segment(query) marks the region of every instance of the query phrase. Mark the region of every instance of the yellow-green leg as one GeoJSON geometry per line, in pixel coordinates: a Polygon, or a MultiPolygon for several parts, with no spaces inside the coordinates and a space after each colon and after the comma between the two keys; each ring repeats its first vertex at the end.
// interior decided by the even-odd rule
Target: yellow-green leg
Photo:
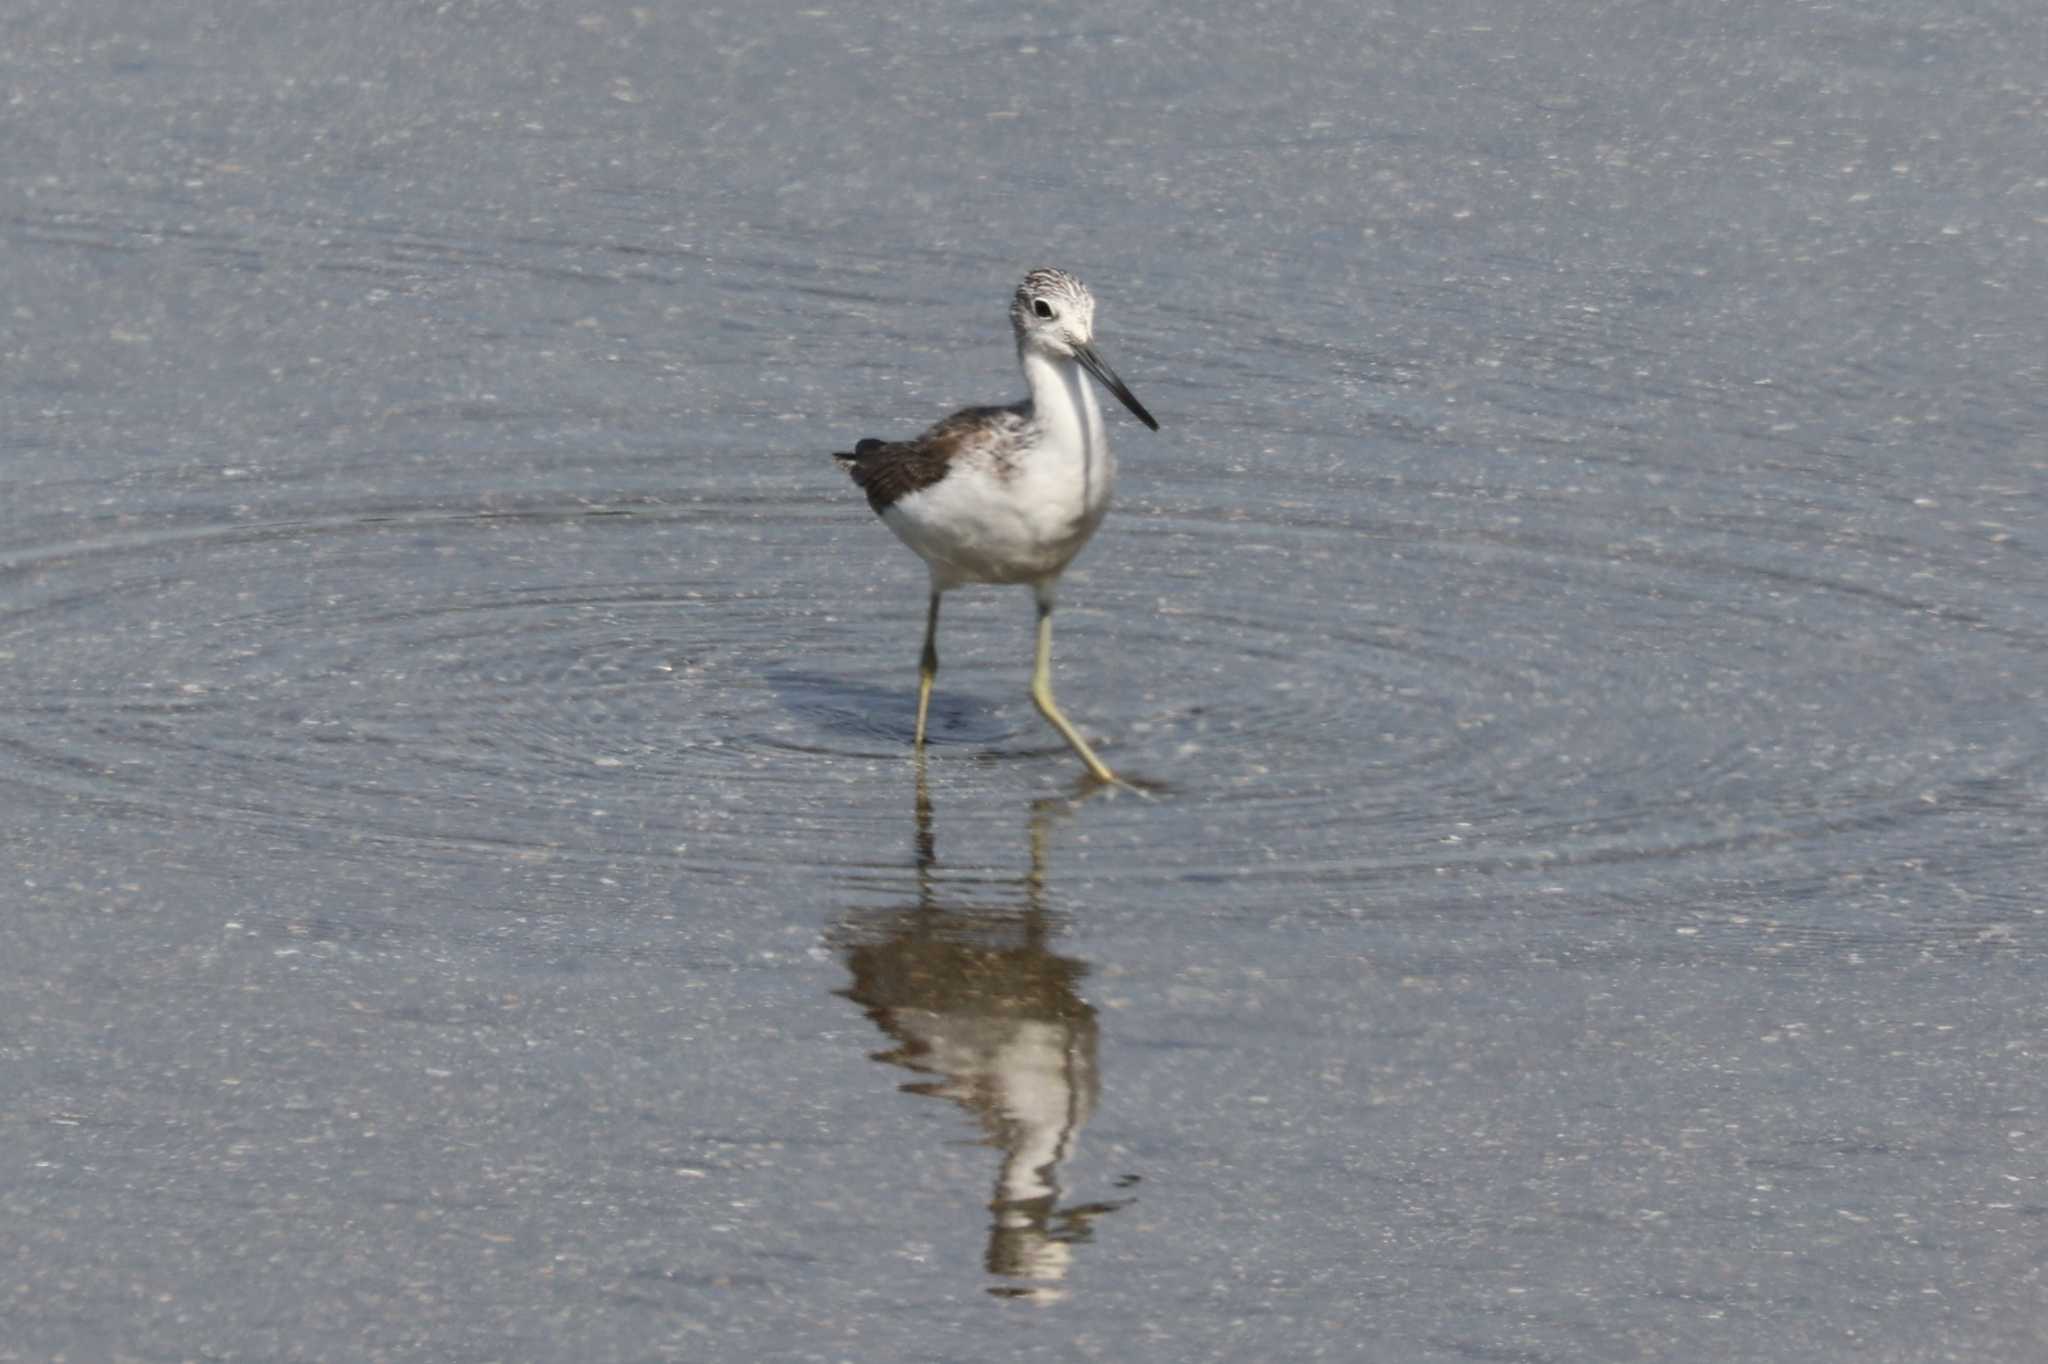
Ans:
{"type": "Polygon", "coordinates": [[[940,594],[934,590],[929,599],[927,630],[920,661],[920,676],[914,746],[921,752],[925,742],[928,708],[938,666],[936,639],[940,602],[940,594]]]}
{"type": "Polygon", "coordinates": [[[1072,747],[1096,780],[1105,783],[1117,783],[1117,777],[1099,758],[1057,707],[1051,690],[1051,603],[1042,597],[1038,604],[1038,624],[1035,663],[1031,686],[1032,699],[1040,712],[1072,747]]]}

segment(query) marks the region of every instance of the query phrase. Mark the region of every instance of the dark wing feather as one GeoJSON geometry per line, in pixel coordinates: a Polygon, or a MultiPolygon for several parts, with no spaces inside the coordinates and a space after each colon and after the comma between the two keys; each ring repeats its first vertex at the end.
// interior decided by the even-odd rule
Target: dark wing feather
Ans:
{"type": "Polygon", "coordinates": [[[832,456],[864,492],[870,505],[878,514],[901,498],[943,479],[954,456],[992,425],[1021,416],[1021,407],[975,407],[956,412],[913,440],[891,443],[869,437],[858,442],[852,453],[839,453],[832,456]]]}

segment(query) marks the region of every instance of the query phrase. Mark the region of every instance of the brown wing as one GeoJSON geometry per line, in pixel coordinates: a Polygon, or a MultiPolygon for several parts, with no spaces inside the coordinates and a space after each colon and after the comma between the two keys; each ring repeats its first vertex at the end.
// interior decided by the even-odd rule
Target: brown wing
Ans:
{"type": "Polygon", "coordinates": [[[899,499],[943,479],[955,455],[1000,431],[1006,431],[1022,416],[1020,407],[975,407],[955,413],[911,441],[887,442],[871,438],[860,440],[852,453],[835,453],[834,458],[864,492],[869,504],[878,514],[899,499]]]}

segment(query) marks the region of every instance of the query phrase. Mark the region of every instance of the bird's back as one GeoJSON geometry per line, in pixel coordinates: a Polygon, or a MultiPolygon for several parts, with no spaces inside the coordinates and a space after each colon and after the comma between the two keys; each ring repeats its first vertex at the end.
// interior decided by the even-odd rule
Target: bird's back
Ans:
{"type": "Polygon", "coordinates": [[[915,438],[895,443],[868,437],[859,441],[852,452],[832,456],[864,492],[871,507],[880,514],[905,497],[935,485],[953,469],[956,461],[1004,463],[1027,423],[1026,404],[969,407],[954,413],[915,438]]]}
{"type": "Polygon", "coordinates": [[[836,455],[889,528],[926,561],[941,589],[966,583],[1040,583],[1057,576],[1096,529],[1107,497],[1090,498],[1086,481],[1069,477],[1028,402],[1010,406],[964,408],[909,442],[862,440],[851,454],[836,455]]]}

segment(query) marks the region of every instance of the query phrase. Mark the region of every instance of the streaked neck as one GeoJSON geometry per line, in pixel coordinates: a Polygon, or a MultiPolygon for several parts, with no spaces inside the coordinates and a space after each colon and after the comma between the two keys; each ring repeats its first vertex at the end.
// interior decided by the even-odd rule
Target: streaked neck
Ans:
{"type": "Polygon", "coordinates": [[[1056,358],[1034,349],[1022,349],[1019,356],[1031,397],[1034,419],[1052,436],[1088,454],[1102,447],[1103,423],[1096,397],[1080,364],[1071,357],[1056,358]]]}

